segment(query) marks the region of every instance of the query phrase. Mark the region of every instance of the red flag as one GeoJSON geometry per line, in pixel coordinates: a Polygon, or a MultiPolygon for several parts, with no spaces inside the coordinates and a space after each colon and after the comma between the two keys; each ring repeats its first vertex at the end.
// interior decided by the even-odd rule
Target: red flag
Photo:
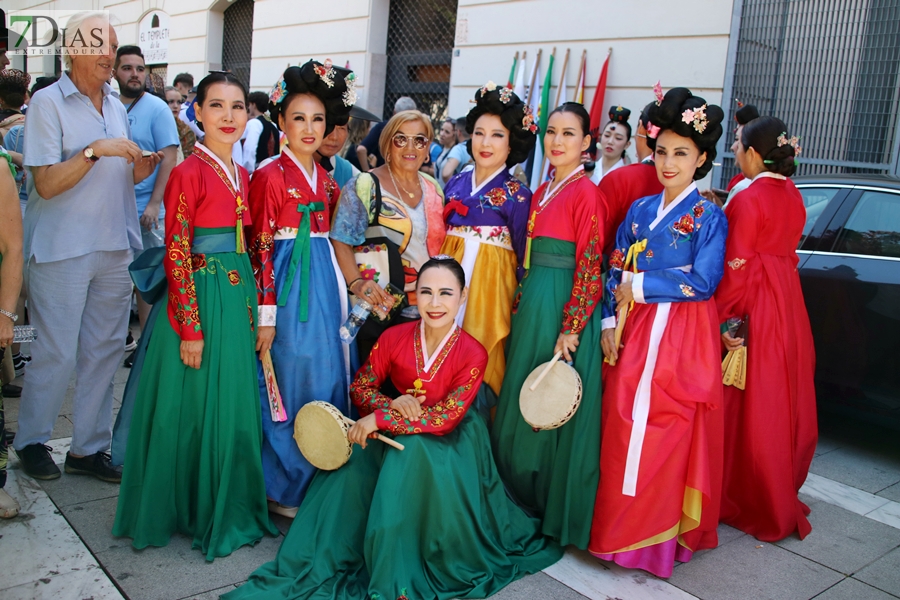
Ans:
{"type": "MultiPolygon", "coordinates": [[[[604,99],[607,82],[607,76],[609,61],[611,53],[610,49],[601,70],[599,79],[590,111],[590,132],[594,140],[599,138],[601,124],[603,117],[606,113],[604,109],[604,99]]],[[[591,149],[592,154],[596,152],[595,144],[592,144],[591,149]]]]}

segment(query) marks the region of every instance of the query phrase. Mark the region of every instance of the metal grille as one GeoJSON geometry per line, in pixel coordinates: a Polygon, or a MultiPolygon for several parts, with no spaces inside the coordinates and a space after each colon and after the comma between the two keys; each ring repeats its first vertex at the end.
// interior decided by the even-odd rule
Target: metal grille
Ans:
{"type": "Polygon", "coordinates": [[[249,89],[253,28],[253,22],[254,0],[237,0],[224,11],[222,65],[223,70],[229,71],[249,89]]]}
{"type": "Polygon", "coordinates": [[[394,103],[400,96],[408,96],[414,99],[419,110],[429,115],[435,124],[446,117],[449,91],[451,62],[455,31],[458,0],[391,0],[390,7],[387,47],[387,72],[383,115],[387,118],[392,115],[394,103]]]}
{"type": "MultiPolygon", "coordinates": [[[[743,0],[731,89],[724,101],[731,104],[726,109],[731,124],[736,107],[733,98],[758,106],[761,114],[777,116],[786,122],[794,135],[800,135],[803,151],[797,174],[849,172],[860,173],[897,173],[899,140],[897,135],[900,58],[900,0],[743,0]]],[[[721,183],[738,171],[730,152],[725,155],[721,183]]],[[[725,148],[730,147],[735,136],[729,126],[725,138],[725,148]]]]}

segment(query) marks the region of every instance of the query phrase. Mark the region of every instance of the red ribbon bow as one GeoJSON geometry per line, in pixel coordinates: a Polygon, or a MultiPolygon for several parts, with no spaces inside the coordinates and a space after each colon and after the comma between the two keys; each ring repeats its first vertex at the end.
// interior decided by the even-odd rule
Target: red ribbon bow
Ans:
{"type": "Polygon", "coordinates": [[[463,217],[467,216],[469,209],[464,203],[457,199],[452,199],[444,206],[444,220],[447,220],[452,212],[455,212],[463,217]]]}

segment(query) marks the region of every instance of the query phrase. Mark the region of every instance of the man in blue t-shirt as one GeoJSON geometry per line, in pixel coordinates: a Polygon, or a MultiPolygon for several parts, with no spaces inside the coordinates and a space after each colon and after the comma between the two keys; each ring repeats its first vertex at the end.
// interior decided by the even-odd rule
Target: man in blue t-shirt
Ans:
{"type": "MultiPolygon", "coordinates": [[[[164,245],[164,218],[163,195],[171,171],[176,164],[179,139],[177,127],[171,112],[165,102],[151,93],[145,91],[146,73],[144,58],[138,46],[121,46],[117,52],[114,74],[119,87],[119,97],[127,112],[133,141],[143,150],[163,153],[163,159],[152,175],[135,185],[135,194],[144,250],[164,245]]],[[[151,306],[142,301],[138,292],[138,311],[142,330],[151,306]]]]}

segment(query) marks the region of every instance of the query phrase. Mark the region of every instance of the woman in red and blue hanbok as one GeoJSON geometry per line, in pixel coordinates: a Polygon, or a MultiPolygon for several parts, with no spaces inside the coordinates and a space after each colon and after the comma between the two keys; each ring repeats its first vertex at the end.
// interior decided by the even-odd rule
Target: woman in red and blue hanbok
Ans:
{"type": "Polygon", "coordinates": [[[349,112],[352,105],[343,103],[349,71],[333,67],[323,75],[319,73],[325,66],[311,60],[301,67],[289,67],[275,89],[271,106],[290,142],[275,161],[255,171],[250,186],[250,206],[253,219],[251,250],[258,291],[260,333],[257,348],[262,354],[270,348],[271,359],[285,414],[279,421],[270,409],[266,369],[259,365],[259,386],[263,409],[263,434],[262,461],[271,511],[293,517],[316,470],[301,454],[293,437],[294,418],[302,406],[314,400],[330,402],[349,417],[351,410],[348,395],[350,374],[356,351],[340,341],[339,328],[348,316],[348,299],[329,237],[331,217],[340,192],[335,182],[313,158],[335,116],[349,112]]]}
{"type": "Polygon", "coordinates": [[[652,122],[662,130],[653,142],[657,153],[656,164],[664,192],[635,201],[619,229],[611,258],[603,306],[604,351],[611,363],[605,370],[601,426],[600,483],[596,500],[589,550],[599,557],[627,567],[645,569],[661,577],[670,577],[675,560],[688,561],[695,550],[716,546],[722,458],[721,363],[718,317],[712,296],[723,275],[727,222],[720,208],[700,196],[695,182],[711,169],[723,114],[718,106],[710,106],[683,88],[674,88],[650,113],[652,122]],[[631,305],[619,348],[615,346],[616,309],[631,305]]]}

